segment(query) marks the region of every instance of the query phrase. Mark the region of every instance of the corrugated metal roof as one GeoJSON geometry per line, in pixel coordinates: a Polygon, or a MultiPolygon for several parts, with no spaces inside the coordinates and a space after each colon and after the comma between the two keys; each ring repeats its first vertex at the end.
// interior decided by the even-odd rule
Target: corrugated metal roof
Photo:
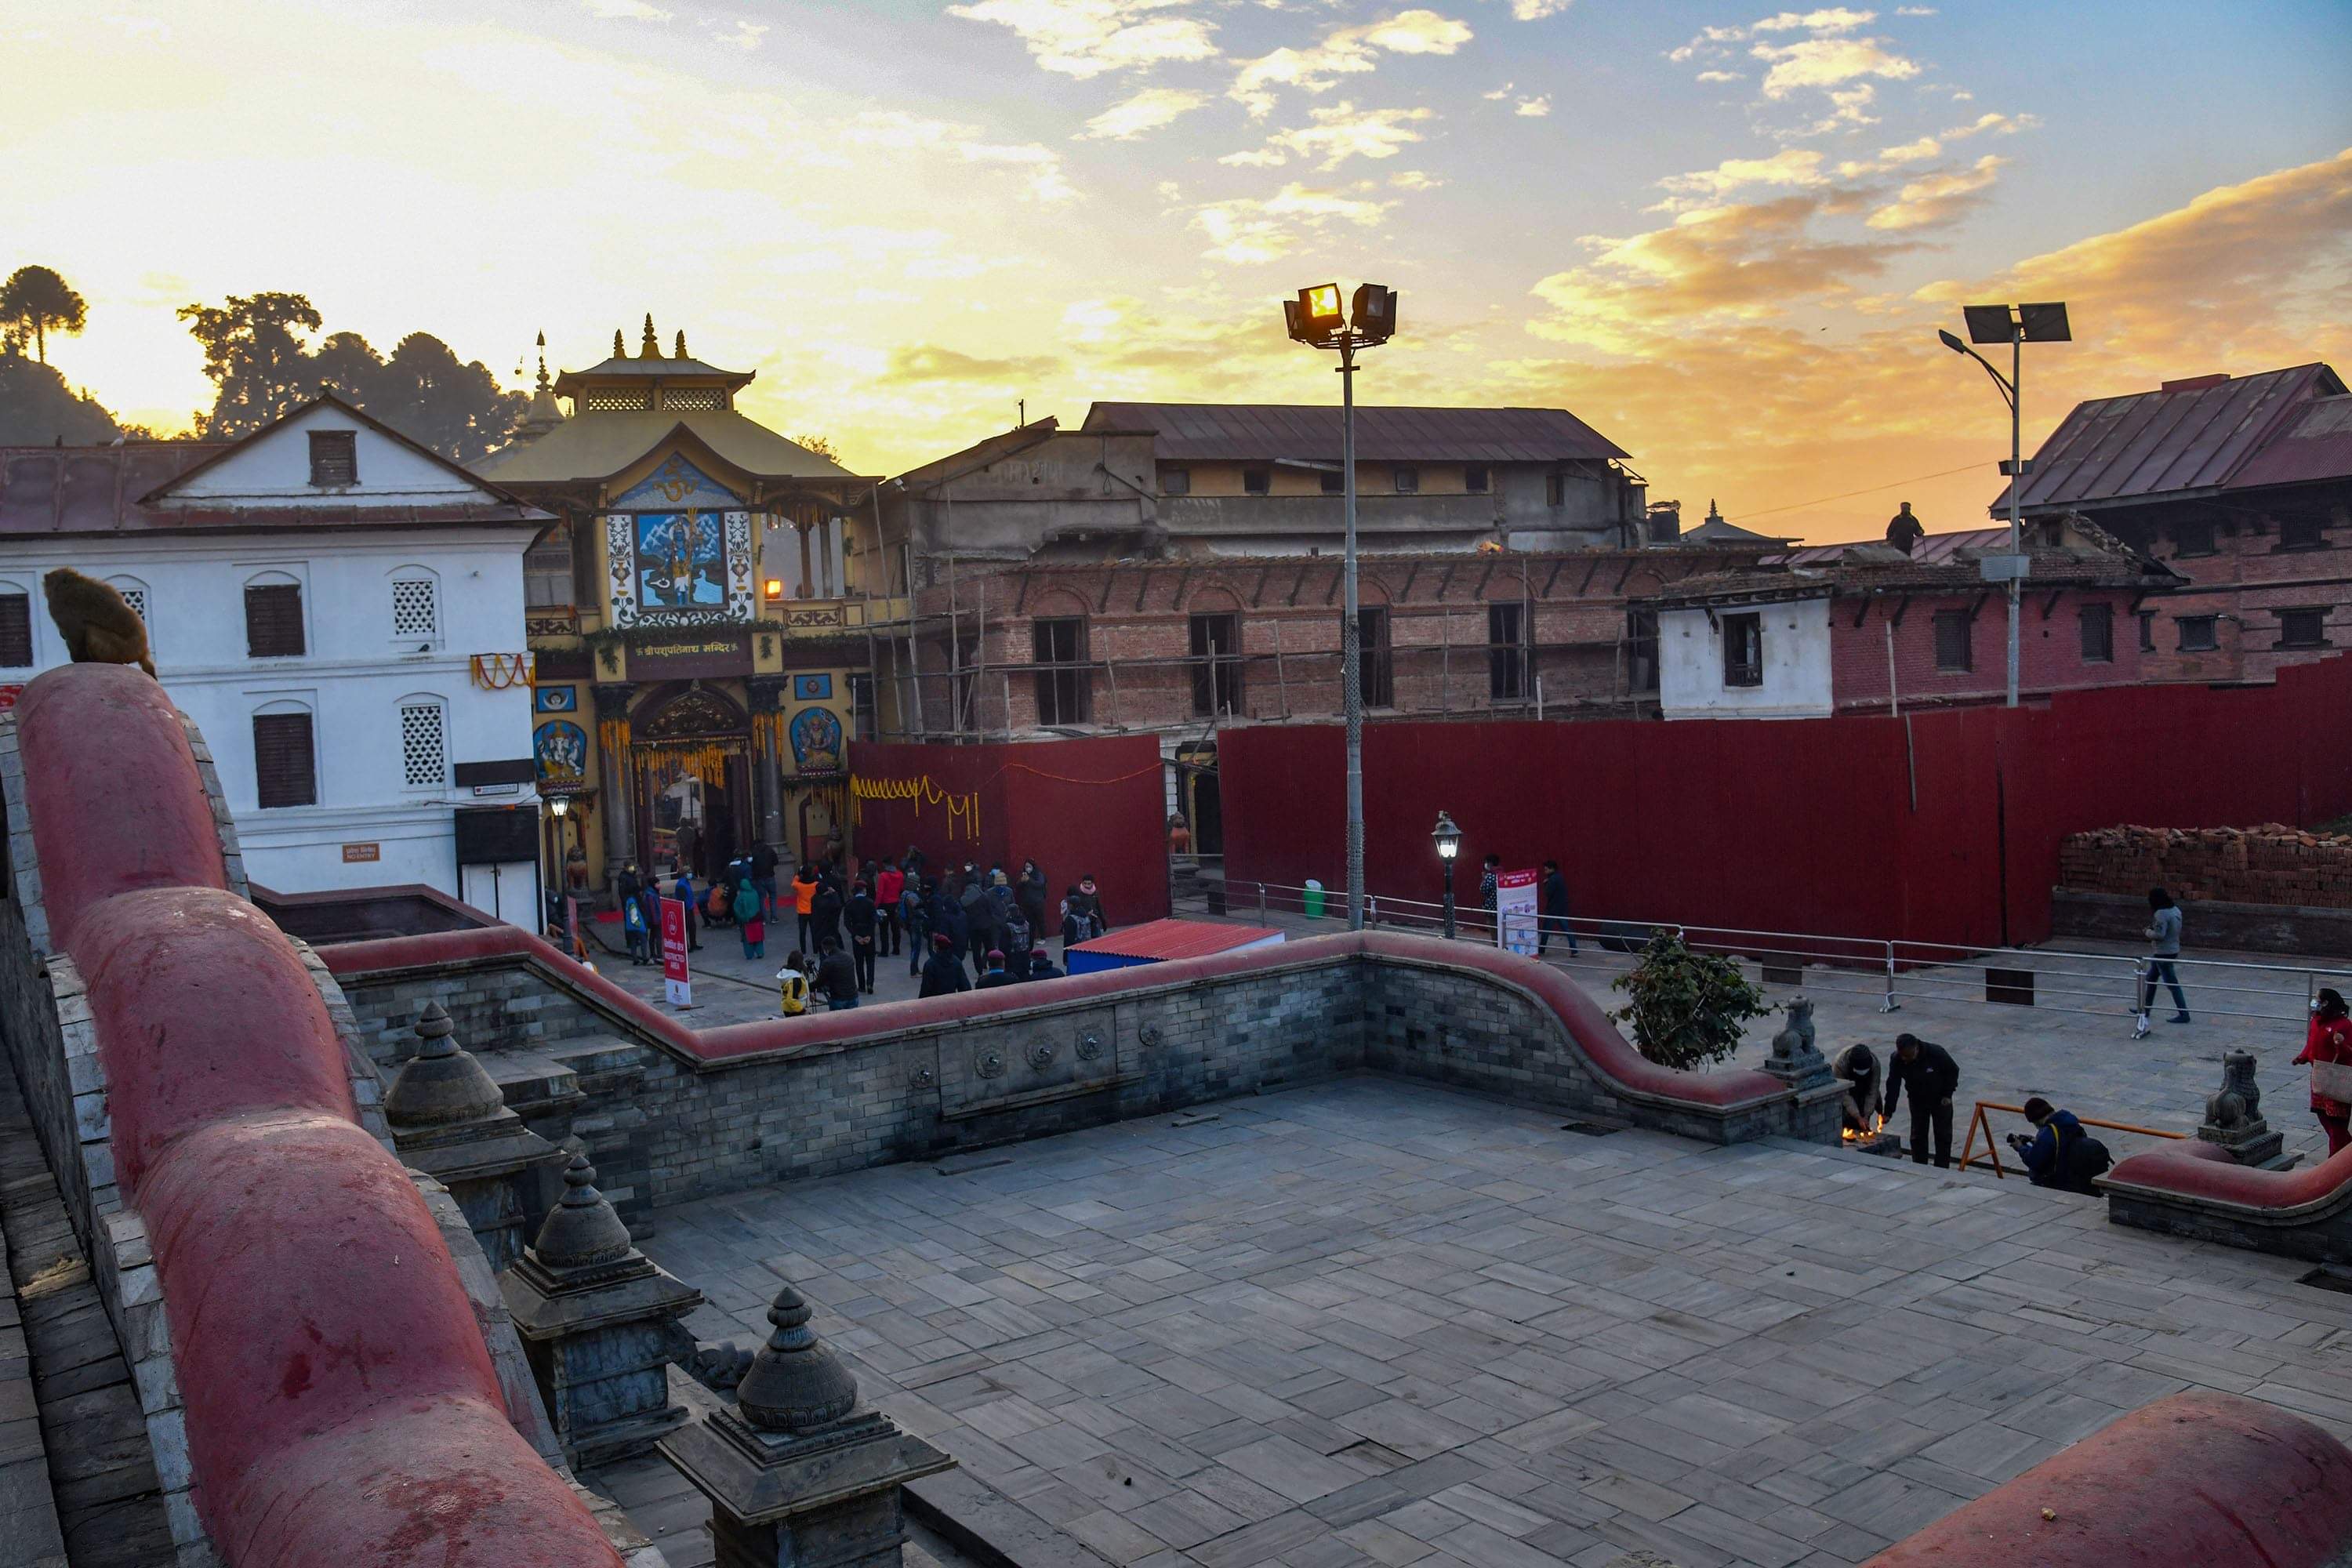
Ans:
{"type": "Polygon", "coordinates": [[[2352,477],[2352,395],[2331,395],[2311,400],[2230,479],[2229,489],[2320,481],[2352,477]]]}
{"type": "Polygon", "coordinates": [[[181,531],[251,531],[307,528],[393,528],[442,524],[519,523],[543,526],[551,518],[535,509],[510,503],[370,507],[332,500],[293,506],[152,507],[141,500],[197,467],[231,449],[237,443],[166,442],[94,447],[0,447],[0,537],[181,531]]]}
{"type": "MultiPolygon", "coordinates": [[[[2346,387],[2328,366],[2317,363],[2245,376],[2085,402],[2078,405],[2035,454],[2021,502],[2027,510],[2048,510],[2218,489],[2231,483],[2235,474],[2298,409],[2312,397],[2344,394],[2346,387]]],[[[2009,504],[2006,489],[1990,509],[1998,514],[2009,504]]]]}
{"type": "MultiPolygon", "coordinates": [[[[1357,457],[1365,461],[1549,462],[1623,458],[1629,455],[1564,409],[1531,408],[1360,406],[1356,411],[1357,457]]],[[[1174,460],[1268,460],[1279,458],[1337,461],[1342,453],[1342,415],[1338,406],[1097,402],[1091,406],[1082,429],[1154,430],[1160,457],[1174,460]]]]}
{"type": "MultiPolygon", "coordinates": [[[[1932,562],[1912,559],[1831,561],[1808,567],[1727,572],[1690,577],[1638,598],[1658,604],[1692,603],[1727,598],[1843,596],[1901,592],[1951,594],[1998,590],[1982,579],[1978,561],[1951,558],[1932,562]]],[[[2147,572],[2126,557],[2036,552],[2032,555],[2026,592],[2061,587],[2163,587],[2179,580],[2161,567],[2147,572]]]]}
{"type": "MultiPolygon", "coordinates": [[[[1911,553],[1911,560],[1921,563],[1948,561],[1963,550],[1999,550],[2006,548],[2009,529],[2004,526],[1928,534],[1922,539],[1911,553]]],[[[1794,566],[1807,566],[1834,561],[1857,545],[1884,545],[1884,540],[1865,540],[1804,547],[1770,559],[1775,563],[1794,566]]]]}

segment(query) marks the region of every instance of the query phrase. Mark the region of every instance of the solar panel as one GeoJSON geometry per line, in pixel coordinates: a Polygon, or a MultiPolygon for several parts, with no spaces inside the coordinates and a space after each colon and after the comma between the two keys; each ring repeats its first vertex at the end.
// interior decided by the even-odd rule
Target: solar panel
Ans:
{"type": "Polygon", "coordinates": [[[1976,343],[2006,343],[2011,341],[2012,326],[2010,306],[2005,305],[1970,305],[1963,307],[1963,313],[1970,342],[1976,343]]]}
{"type": "Polygon", "coordinates": [[[2017,307],[2023,337],[2027,342],[2068,342],[2071,338],[2066,305],[2063,302],[2021,304],[2017,307]]]}

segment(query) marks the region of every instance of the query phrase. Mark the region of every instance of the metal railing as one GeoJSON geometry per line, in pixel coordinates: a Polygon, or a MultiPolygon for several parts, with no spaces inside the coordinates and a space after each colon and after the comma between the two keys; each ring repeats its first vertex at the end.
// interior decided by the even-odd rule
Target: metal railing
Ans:
{"type": "MultiPolygon", "coordinates": [[[[1693,950],[1732,958],[1762,984],[1802,989],[1809,994],[1870,998],[1885,1013],[1916,1001],[2021,1005],[2128,1021],[2142,1010],[2145,995],[2168,1012],[2174,1004],[2167,985],[2152,982],[2146,955],[1790,932],[1578,914],[1538,921],[1539,958],[1567,972],[1609,975],[1628,965],[1655,931],[1672,931],[1693,950]]],[[[2352,970],[2309,964],[2169,958],[2196,1016],[2263,1025],[2304,1025],[2317,990],[2329,985],[2352,994],[2352,970]]],[[[1211,912],[1239,919],[1307,915],[1318,900],[1322,918],[1345,921],[1345,891],[1214,877],[1214,858],[1200,858],[1199,866],[1213,874],[1178,879],[1179,898],[1205,901],[1211,912]]],[[[1444,932],[1444,906],[1434,901],[1379,896],[1367,899],[1367,925],[1437,936],[1444,932]]],[[[1478,904],[1475,879],[1456,911],[1456,940],[1496,945],[1495,915],[1478,904]]]]}

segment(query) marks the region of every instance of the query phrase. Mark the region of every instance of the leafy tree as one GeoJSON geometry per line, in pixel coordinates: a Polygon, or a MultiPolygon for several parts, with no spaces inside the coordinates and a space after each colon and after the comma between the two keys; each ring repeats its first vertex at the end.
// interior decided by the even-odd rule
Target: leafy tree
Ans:
{"type": "Polygon", "coordinates": [[[26,333],[34,342],[39,362],[46,364],[46,334],[51,330],[72,335],[82,331],[87,321],[87,302],[54,270],[45,266],[30,265],[19,268],[0,288],[0,323],[6,323],[12,341],[19,345],[26,333]]]}
{"type": "Polygon", "coordinates": [[[322,388],[331,389],[362,410],[455,461],[471,462],[503,446],[528,405],[523,395],[503,391],[482,362],[461,362],[441,339],[417,331],[403,338],[386,360],[357,332],[331,333],[311,352],[302,334],[320,330],[321,319],[304,295],[267,293],[228,299],[222,308],[191,304],[178,312],[206,352],[205,373],[218,389],[213,411],[195,416],[200,432],[214,439],[238,437],[301,405],[322,388]]]}
{"type": "Polygon", "coordinates": [[[138,437],[147,432],[121,428],[110,413],[86,394],[71,390],[58,371],[13,349],[0,349],[0,445],[47,445],[60,441],[69,445],[101,445],[122,434],[138,437]]]}
{"type": "Polygon", "coordinates": [[[1629,993],[1630,1005],[1609,1015],[1614,1019],[1632,1022],[1636,1047],[1646,1059],[1677,1069],[1696,1068],[1730,1057],[1740,1044],[1744,1022],[1769,1013],[1763,993],[1746,980],[1732,959],[1692,952],[1679,935],[1663,929],[1654,931],[1635,968],[1613,980],[1612,987],[1629,993]]]}
{"type": "Polygon", "coordinates": [[[300,334],[320,329],[322,319],[303,294],[265,291],[246,297],[232,296],[219,308],[192,302],[176,312],[205,350],[205,374],[217,387],[214,408],[193,416],[197,434],[207,439],[232,439],[245,436],[299,405],[316,392],[316,374],[300,334]]]}

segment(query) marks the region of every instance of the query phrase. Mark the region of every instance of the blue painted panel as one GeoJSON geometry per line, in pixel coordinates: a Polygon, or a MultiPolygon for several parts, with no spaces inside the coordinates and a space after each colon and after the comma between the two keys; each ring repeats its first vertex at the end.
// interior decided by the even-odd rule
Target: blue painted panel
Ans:
{"type": "Polygon", "coordinates": [[[744,499],[717,483],[681,456],[674,454],[647,477],[621,496],[611,509],[679,510],[708,508],[720,510],[740,509],[745,505],[744,499]]]}
{"type": "Polygon", "coordinates": [[[1160,962],[1156,959],[1108,952],[1073,949],[1066,954],[1066,973],[1072,975],[1148,964],[1160,962]]]}

